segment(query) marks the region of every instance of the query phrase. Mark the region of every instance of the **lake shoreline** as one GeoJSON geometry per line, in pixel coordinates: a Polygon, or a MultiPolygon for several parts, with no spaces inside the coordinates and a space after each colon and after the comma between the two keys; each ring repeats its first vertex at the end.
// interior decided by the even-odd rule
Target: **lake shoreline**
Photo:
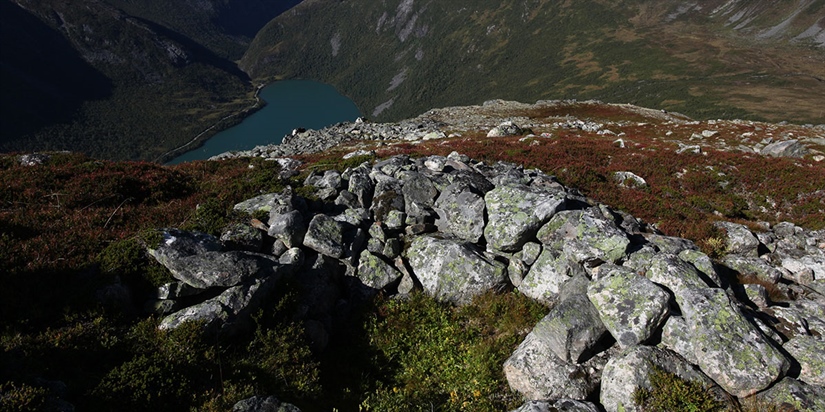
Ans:
{"type": "Polygon", "coordinates": [[[255,92],[256,104],[241,112],[225,117],[185,145],[179,146],[176,150],[168,152],[164,159],[166,166],[188,161],[204,160],[227,151],[243,151],[259,145],[277,144],[294,129],[322,128],[340,122],[352,121],[361,116],[361,111],[354,102],[331,85],[313,80],[305,79],[286,79],[258,85],[255,92]]]}

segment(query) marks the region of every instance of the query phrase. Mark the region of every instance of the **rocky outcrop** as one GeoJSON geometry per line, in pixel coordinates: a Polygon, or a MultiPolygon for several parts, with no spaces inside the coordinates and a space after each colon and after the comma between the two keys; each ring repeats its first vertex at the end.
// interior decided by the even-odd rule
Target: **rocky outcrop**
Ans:
{"type": "Polygon", "coordinates": [[[714,261],[689,240],[661,235],[631,216],[586,199],[541,172],[506,163],[484,164],[455,153],[414,159],[398,156],[344,170],[311,173],[303,183],[318,199],[305,200],[291,188],[240,203],[235,209],[251,214],[269,213],[269,222],[231,228],[223,243],[214,237],[172,229],[163,230],[163,241],[149,252],[181,281],[159,290],[157,303],[170,313],[160,324],[169,329],[193,319],[220,333],[237,333],[249,319],[249,313],[286,277],[301,287],[295,317],[303,320],[313,349],[323,351],[349,308],[379,293],[404,295],[419,290],[440,301],[463,306],[489,290],[515,290],[549,307],[549,312],[522,341],[502,367],[510,387],[530,401],[518,410],[639,410],[632,398],[633,391],[651,389],[650,376],[660,370],[706,386],[720,399],[756,395],[768,399],[793,398],[815,409],[823,397],[822,337],[825,333],[825,231],[813,232],[785,223],[757,234],[744,225],[721,222],[727,254],[714,261]],[[268,254],[253,251],[259,236],[268,254]],[[586,403],[584,399],[600,399],[601,405],[586,403]],[[781,293],[789,301],[775,304],[781,293]]]}

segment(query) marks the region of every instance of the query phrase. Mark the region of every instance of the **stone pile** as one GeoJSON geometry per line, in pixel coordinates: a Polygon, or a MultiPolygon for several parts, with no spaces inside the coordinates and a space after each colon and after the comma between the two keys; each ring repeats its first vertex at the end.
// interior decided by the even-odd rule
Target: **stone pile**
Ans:
{"type": "Polygon", "coordinates": [[[651,388],[651,375],[659,369],[705,385],[719,399],[754,396],[775,403],[787,402],[802,410],[825,410],[825,231],[811,232],[784,222],[757,234],[737,223],[718,223],[727,236],[719,241],[726,254],[714,261],[689,240],[664,236],[630,215],[593,202],[540,171],[502,162],[489,165],[456,153],[415,159],[399,156],[341,171],[312,172],[305,180],[299,197],[292,188],[243,201],[234,209],[258,216],[268,213],[268,221],[228,228],[222,238],[164,228],[164,241],[150,253],[180,281],[160,289],[152,307],[168,314],[159,327],[172,328],[189,319],[200,320],[219,333],[236,333],[281,278],[290,277],[303,287],[300,311],[314,348],[323,351],[340,318],[354,305],[380,292],[403,295],[418,289],[440,301],[463,305],[484,291],[513,289],[550,307],[550,313],[539,322],[502,366],[510,386],[529,401],[519,411],[561,410],[570,411],[637,411],[633,391],[651,388]]]}

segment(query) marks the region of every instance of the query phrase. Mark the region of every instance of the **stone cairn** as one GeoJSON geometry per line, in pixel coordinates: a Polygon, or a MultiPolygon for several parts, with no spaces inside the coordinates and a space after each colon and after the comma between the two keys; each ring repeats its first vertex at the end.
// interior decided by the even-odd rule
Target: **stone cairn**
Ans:
{"type": "MultiPolygon", "coordinates": [[[[268,212],[268,221],[230,226],[220,238],[173,229],[163,229],[163,242],[149,253],[170,270],[177,282],[163,286],[148,306],[165,316],[159,328],[171,329],[188,320],[198,320],[215,333],[234,334],[248,325],[251,315],[282,278],[289,277],[301,285],[300,311],[314,350],[324,350],[337,322],[354,305],[378,293],[404,295],[418,289],[440,301],[461,305],[485,291],[511,288],[550,307],[550,313],[537,324],[502,367],[510,386],[528,400],[518,411],[637,411],[633,391],[652,388],[651,375],[659,369],[702,384],[719,400],[752,396],[770,403],[788,403],[800,410],[825,411],[825,231],[809,231],[785,222],[757,234],[742,225],[722,221],[724,257],[714,262],[689,240],[664,236],[634,217],[588,199],[544,173],[501,162],[489,166],[457,153],[413,159],[401,155],[349,169],[310,174],[303,184],[314,192],[306,198],[295,194],[291,187],[239,203],[234,209],[258,216],[268,212]],[[770,301],[765,285],[792,298],[784,302],[770,301]],[[738,272],[758,281],[751,285],[731,281],[738,272]]],[[[276,398],[255,398],[245,403],[277,402],[276,398]]],[[[280,164],[297,168],[297,161],[281,159],[280,164]]]]}

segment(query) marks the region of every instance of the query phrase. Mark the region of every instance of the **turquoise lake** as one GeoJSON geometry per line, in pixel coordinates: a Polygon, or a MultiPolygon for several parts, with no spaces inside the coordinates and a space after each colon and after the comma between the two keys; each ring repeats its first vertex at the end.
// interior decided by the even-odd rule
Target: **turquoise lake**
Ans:
{"type": "Polygon", "coordinates": [[[264,108],[244,119],[240,124],[218,133],[209,139],[199,148],[189,151],[167,163],[175,164],[187,161],[202,160],[227,151],[248,150],[260,145],[280,143],[284,135],[291,133],[295,128],[318,129],[340,122],[353,121],[361,115],[353,101],[342,95],[332,86],[319,82],[307,80],[287,80],[273,83],[262,89],[258,96],[267,103],[264,108]]]}

